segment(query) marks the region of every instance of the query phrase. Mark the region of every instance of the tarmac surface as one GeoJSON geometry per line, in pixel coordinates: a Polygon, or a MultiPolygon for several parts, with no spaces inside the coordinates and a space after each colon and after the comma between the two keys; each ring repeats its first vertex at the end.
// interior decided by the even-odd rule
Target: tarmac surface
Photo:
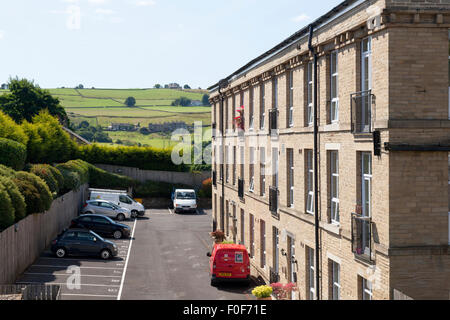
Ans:
{"type": "Polygon", "coordinates": [[[253,287],[235,283],[225,284],[214,287],[210,286],[209,259],[206,254],[211,251],[213,242],[209,234],[211,230],[211,210],[199,210],[194,214],[175,214],[171,209],[148,209],[144,217],[124,222],[132,227],[132,235],[130,239],[112,240],[119,248],[119,255],[111,260],[104,261],[100,258],[71,256],[61,259],[55,257],[48,248],[17,280],[18,284],[33,283],[57,284],[61,286],[61,300],[229,300],[242,300],[253,299],[251,292],[253,287]]]}

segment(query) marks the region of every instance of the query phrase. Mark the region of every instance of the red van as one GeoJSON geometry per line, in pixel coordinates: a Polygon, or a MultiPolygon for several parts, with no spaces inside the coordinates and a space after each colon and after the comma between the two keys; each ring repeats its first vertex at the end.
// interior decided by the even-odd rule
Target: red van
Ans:
{"type": "Polygon", "coordinates": [[[247,250],[244,245],[230,244],[215,244],[213,251],[214,252],[206,254],[210,257],[210,263],[211,285],[215,285],[220,281],[242,281],[250,285],[250,262],[247,250]]]}

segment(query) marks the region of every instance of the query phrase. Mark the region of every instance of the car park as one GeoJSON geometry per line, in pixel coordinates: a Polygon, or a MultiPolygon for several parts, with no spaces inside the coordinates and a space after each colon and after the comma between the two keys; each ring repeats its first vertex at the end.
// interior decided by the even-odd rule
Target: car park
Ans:
{"type": "Polygon", "coordinates": [[[108,201],[102,200],[87,200],[82,210],[81,214],[92,214],[103,215],[121,221],[131,218],[131,214],[130,210],[118,206],[108,201]]]}
{"type": "Polygon", "coordinates": [[[182,212],[196,212],[197,208],[197,197],[195,191],[196,190],[188,189],[176,189],[173,194],[172,198],[173,204],[173,206],[175,213],[182,212]]]}
{"type": "Polygon", "coordinates": [[[116,205],[126,209],[130,210],[132,217],[143,216],[145,215],[145,207],[140,203],[131,198],[125,191],[116,190],[100,189],[89,189],[90,194],[89,199],[92,200],[105,200],[115,204],[116,205]]]}
{"type": "Polygon", "coordinates": [[[98,234],[105,236],[111,236],[115,239],[127,238],[130,236],[131,228],[127,225],[116,222],[106,216],[97,215],[93,214],[87,214],[76,218],[72,220],[71,224],[71,228],[85,228],[93,231],[98,234]]]}
{"type": "Polygon", "coordinates": [[[109,259],[118,255],[118,250],[117,245],[110,241],[104,239],[94,232],[87,229],[72,228],[64,231],[55,239],[51,242],[51,251],[59,258],[63,258],[68,255],[85,256],[83,255],[92,256],[99,256],[105,260],[109,259]]]}
{"type": "Polygon", "coordinates": [[[232,244],[215,244],[212,253],[208,252],[207,256],[210,257],[210,265],[211,285],[215,286],[219,281],[238,281],[246,284],[250,284],[250,262],[248,253],[246,247],[242,245],[232,244]]]}

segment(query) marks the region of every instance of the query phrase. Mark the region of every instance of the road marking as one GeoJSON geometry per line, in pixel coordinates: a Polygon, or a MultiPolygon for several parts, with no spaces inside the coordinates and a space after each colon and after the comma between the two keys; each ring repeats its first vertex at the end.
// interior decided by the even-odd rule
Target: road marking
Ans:
{"type": "MultiPolygon", "coordinates": [[[[112,285],[94,284],[80,284],[78,285],[85,286],[103,287],[120,287],[117,285],[112,285]]],[[[27,282],[17,282],[17,284],[32,284],[37,283],[41,284],[42,282],[34,281],[31,281],[27,282]]],[[[49,282],[47,283],[43,283],[44,284],[55,285],[59,285],[64,286],[68,284],[66,283],[61,283],[49,282]]]]}
{"type": "Polygon", "coordinates": [[[126,259],[124,270],[122,276],[122,278],[119,291],[117,298],[117,300],[121,300],[121,296],[125,278],[128,264],[130,254],[134,237],[135,230],[136,228],[136,224],[137,220],[135,220],[131,237],[131,240],[129,245],[128,252],[126,259]]]}
{"type": "MultiPolygon", "coordinates": [[[[41,267],[58,268],[65,268],[70,267],[70,265],[64,266],[66,265],[33,265],[29,268],[34,267],[41,267]]],[[[78,268],[85,269],[106,269],[117,270],[121,270],[124,268],[120,268],[104,267],[80,267],[78,268]]]]}
{"type": "MultiPolygon", "coordinates": [[[[37,273],[25,272],[24,275],[44,275],[61,276],[71,276],[72,274],[63,273],[65,274],[57,273],[37,273]]],[[[88,275],[80,274],[81,277],[92,277],[109,278],[119,278],[122,276],[114,276],[96,275],[88,275]]]]}
{"type": "Polygon", "coordinates": [[[96,262],[106,264],[104,260],[98,259],[84,259],[82,258],[78,259],[72,258],[74,259],[68,258],[61,258],[43,257],[39,257],[38,260],[42,259],[45,260],[55,260],[63,262],[66,261],[71,261],[88,262],[96,262]]]}
{"type": "Polygon", "coordinates": [[[74,296],[91,297],[109,297],[114,298],[117,296],[109,295],[98,295],[82,294],[63,294],[63,293],[60,295],[65,296],[74,296]]]}

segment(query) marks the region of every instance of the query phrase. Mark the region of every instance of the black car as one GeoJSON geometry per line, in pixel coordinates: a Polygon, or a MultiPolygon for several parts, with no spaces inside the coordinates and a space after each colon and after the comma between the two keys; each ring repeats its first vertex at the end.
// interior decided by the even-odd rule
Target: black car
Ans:
{"type": "Polygon", "coordinates": [[[117,256],[118,252],[117,246],[112,242],[104,239],[91,230],[76,228],[63,231],[56,239],[52,241],[51,250],[59,258],[63,258],[68,255],[86,255],[99,256],[104,260],[117,256]]]}
{"type": "Polygon", "coordinates": [[[131,235],[130,234],[131,228],[127,225],[115,222],[111,218],[101,215],[90,214],[86,214],[73,219],[71,224],[71,228],[85,228],[93,231],[101,235],[107,236],[111,236],[116,239],[127,238],[131,235]]]}

